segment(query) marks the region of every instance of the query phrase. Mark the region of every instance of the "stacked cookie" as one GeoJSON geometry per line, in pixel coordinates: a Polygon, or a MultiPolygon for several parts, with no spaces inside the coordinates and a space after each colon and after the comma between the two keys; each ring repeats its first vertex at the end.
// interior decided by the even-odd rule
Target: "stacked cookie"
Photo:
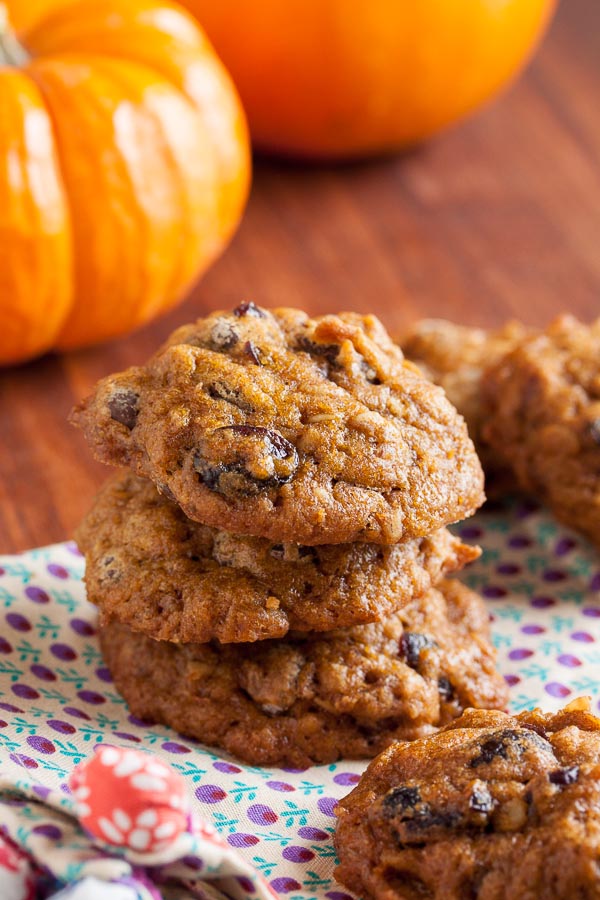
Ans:
{"type": "Polygon", "coordinates": [[[102,648],[117,685],[136,715],[157,720],[253,763],[304,765],[350,756],[373,756],[395,739],[414,739],[457,717],[468,706],[494,708],[505,704],[505,686],[495,669],[482,600],[447,576],[478,555],[446,530],[446,526],[471,514],[483,501],[481,468],[463,421],[441,391],[406,360],[376,319],[349,314],[312,319],[297,310],[266,311],[246,302],[229,314],[218,313],[178,330],[146,365],[103,380],[73,414],[99,460],[131,470],[108,481],[77,535],[86,557],[88,597],[100,607],[102,648]]]}

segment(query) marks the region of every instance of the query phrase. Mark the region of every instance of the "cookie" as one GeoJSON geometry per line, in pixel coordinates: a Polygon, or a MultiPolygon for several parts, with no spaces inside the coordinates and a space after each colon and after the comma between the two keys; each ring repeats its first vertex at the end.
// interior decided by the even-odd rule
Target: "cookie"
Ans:
{"type": "Polygon", "coordinates": [[[154,641],[117,622],[105,623],[99,632],[102,650],[117,687],[135,715],[164,723],[211,746],[220,747],[250,764],[305,766],[315,763],[328,763],[343,757],[372,757],[395,739],[414,739],[457,717],[466,706],[495,707],[506,702],[506,685],[494,668],[495,654],[489,640],[487,615],[481,599],[458,582],[444,581],[440,590],[433,589],[383,622],[309,636],[292,633],[285,639],[248,644],[177,644],[154,641]]]}
{"type": "Polygon", "coordinates": [[[555,321],[544,333],[531,336],[493,366],[487,369],[482,382],[482,395],[486,410],[486,421],[482,431],[483,437],[498,458],[511,468],[521,488],[543,501],[563,523],[582,532],[600,546],[600,320],[587,326],[568,315],[555,321]]]}
{"type": "Polygon", "coordinates": [[[335,877],[362,897],[378,900],[548,900],[596,900],[600,895],[600,720],[588,713],[585,701],[578,701],[555,715],[535,711],[512,717],[500,712],[469,710],[442,731],[411,744],[394,744],[371,763],[357,787],[338,805],[335,842],[340,861],[335,877]]]}
{"type": "Polygon", "coordinates": [[[482,402],[481,385],[484,371],[517,346],[530,332],[520,323],[513,320],[501,328],[489,331],[483,329],[463,326],[441,319],[425,319],[416,323],[408,334],[401,338],[400,343],[407,358],[415,362],[427,377],[443,388],[451,402],[466,420],[469,432],[475,442],[487,476],[502,467],[496,455],[482,440],[482,428],[486,418],[482,402]]]}
{"type": "Polygon", "coordinates": [[[86,557],[86,582],[88,598],[99,606],[103,619],[115,619],[158,640],[201,643],[217,638],[222,644],[282,637],[291,629],[303,631],[325,631],[383,619],[435,584],[443,575],[456,571],[479,556],[479,549],[465,545],[444,528],[427,537],[390,546],[362,543],[308,547],[231,534],[188,520],[177,505],[159,494],[151,482],[130,474],[119,474],[107,482],[78,530],[76,538],[86,557]]]}
{"type": "Polygon", "coordinates": [[[388,544],[425,535],[471,514],[483,501],[481,468],[464,423],[441,391],[405,360],[375,317],[346,314],[311,319],[300,311],[282,309],[268,312],[246,302],[230,313],[215,313],[175,332],[148,364],[102,380],[93,395],[73,411],[72,421],[82,428],[97,457],[106,463],[130,467],[136,474],[150,477],[164,494],[175,500],[189,518],[227,531],[307,545],[360,541],[388,544]]]}

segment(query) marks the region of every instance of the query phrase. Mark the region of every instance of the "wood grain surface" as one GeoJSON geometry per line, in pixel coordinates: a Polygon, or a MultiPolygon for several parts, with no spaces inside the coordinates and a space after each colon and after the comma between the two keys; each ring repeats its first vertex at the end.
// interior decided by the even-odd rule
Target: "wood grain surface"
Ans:
{"type": "Polygon", "coordinates": [[[209,310],[231,306],[250,298],[266,306],[291,305],[316,313],[346,309],[375,312],[393,332],[419,316],[445,316],[465,323],[496,324],[514,315],[532,324],[543,324],[556,313],[568,310],[588,320],[600,314],[600,3],[596,0],[564,0],[541,52],[519,83],[480,115],[423,148],[394,159],[339,167],[302,167],[267,161],[256,162],[254,187],[245,219],[230,249],[181,308],[133,336],[90,351],[49,358],[0,374],[0,554],[58,541],[70,535],[108,471],[92,460],[82,438],[65,422],[70,407],[102,376],[144,360],[173,328],[209,310]]]}

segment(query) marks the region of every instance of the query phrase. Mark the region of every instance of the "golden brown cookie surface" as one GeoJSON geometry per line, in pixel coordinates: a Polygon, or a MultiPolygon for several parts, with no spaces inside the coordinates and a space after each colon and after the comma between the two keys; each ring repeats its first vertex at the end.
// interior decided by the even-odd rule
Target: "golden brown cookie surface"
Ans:
{"type": "Polygon", "coordinates": [[[600,544],[600,320],[588,326],[568,315],[555,320],[545,332],[526,339],[486,372],[483,382],[483,399],[487,412],[483,436],[495,455],[511,467],[521,488],[543,501],[561,521],[589,536],[596,544],[600,544]]]}
{"type": "Polygon", "coordinates": [[[73,414],[99,459],[151,478],[165,494],[176,500],[189,518],[229,531],[308,545],[361,541],[387,544],[427,534],[470,515],[483,501],[481,469],[464,423],[444,395],[405,360],[374,317],[345,314],[312,319],[296,310],[265,311],[244,303],[231,313],[217,313],[177,331],[147,365],[104,379],[73,414]]]}
{"type": "Polygon", "coordinates": [[[527,334],[527,329],[518,322],[509,322],[501,328],[489,331],[479,328],[463,326],[441,319],[426,319],[417,322],[401,340],[400,344],[407,358],[415,362],[431,380],[443,387],[449,399],[464,417],[473,438],[479,442],[482,420],[481,393],[481,381],[484,370],[515,347],[527,334]]]}
{"type": "Polygon", "coordinates": [[[506,686],[494,666],[495,656],[489,640],[487,615],[481,599],[458,582],[444,581],[441,590],[433,590],[381,623],[313,635],[290,634],[287,638],[246,645],[191,644],[181,645],[154,641],[114,622],[101,627],[101,647],[117,686],[135,715],[162,722],[207,744],[217,746],[252,764],[301,766],[334,761],[341,757],[371,757],[395,739],[414,739],[455,718],[468,706],[494,707],[506,703],[506,686]]]}
{"type": "Polygon", "coordinates": [[[355,790],[337,807],[338,823],[335,841],[340,861],[336,876],[354,891],[372,900],[465,900],[571,900],[576,897],[588,900],[600,896],[600,876],[597,863],[600,851],[600,720],[583,709],[567,709],[554,715],[533,711],[513,717],[500,712],[469,710],[439,733],[409,745],[396,744],[371,763],[355,790]]]}
{"type": "Polygon", "coordinates": [[[480,553],[442,528],[431,536],[387,547],[368,543],[310,546],[269,542],[264,539],[234,535],[190,521],[176,504],[159,494],[152,483],[131,474],[117,474],[106,483],[78,530],[77,539],[86,556],[86,582],[89,599],[99,606],[103,619],[115,619],[158,640],[201,643],[215,638],[224,643],[283,637],[289,630],[322,631],[384,619],[450,573],[476,558],[480,553]]]}

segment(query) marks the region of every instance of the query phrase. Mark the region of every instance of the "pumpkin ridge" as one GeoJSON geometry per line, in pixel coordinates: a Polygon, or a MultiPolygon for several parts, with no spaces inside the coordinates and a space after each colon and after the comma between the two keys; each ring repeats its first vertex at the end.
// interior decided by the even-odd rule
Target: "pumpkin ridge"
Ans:
{"type": "MultiPolygon", "coordinates": [[[[71,264],[73,255],[72,224],[60,159],[51,117],[42,94],[24,71],[12,67],[0,74],[0,99],[7,83],[12,85],[11,95],[17,100],[13,107],[22,114],[23,144],[17,147],[22,182],[26,187],[20,200],[21,218],[18,223],[10,219],[11,234],[0,240],[0,246],[9,248],[9,259],[0,277],[4,299],[0,304],[0,365],[27,360],[51,349],[67,318],[74,301],[71,273],[66,274],[64,267],[71,264]],[[35,164],[38,168],[36,180],[32,181],[31,162],[27,153],[27,115],[35,112],[35,103],[49,128],[45,134],[48,139],[46,148],[40,128],[42,120],[36,120],[36,143],[35,164]],[[18,273],[19,242],[31,241],[24,273],[18,273]],[[40,168],[44,165],[44,201],[41,207],[32,186],[40,181],[40,168]],[[48,207],[48,196],[54,191],[55,206],[51,212],[48,207]],[[26,219],[22,218],[27,207],[26,219]]],[[[10,103],[5,99],[0,104],[0,122],[4,123],[10,112],[10,103]]],[[[7,195],[4,221],[14,206],[7,195]]],[[[3,147],[4,129],[0,133],[0,147],[3,147]]],[[[3,195],[4,185],[0,183],[0,199],[3,195]]]]}
{"type": "MultiPolygon", "coordinates": [[[[188,101],[151,69],[125,60],[113,60],[102,55],[65,54],[55,58],[47,57],[31,65],[31,72],[58,64],[80,65],[95,77],[103,79],[107,91],[113,89],[109,128],[111,142],[123,135],[113,130],[112,116],[122,107],[130,109],[131,119],[126,125],[139,131],[129,142],[126,155],[117,147],[118,166],[102,167],[104,186],[120,187],[121,195],[119,202],[108,209],[108,214],[124,236],[121,240],[112,240],[112,252],[117,254],[105,277],[107,284],[98,302],[106,307],[106,315],[99,314],[95,323],[89,322],[90,309],[75,308],[58,340],[59,347],[88,344],[100,338],[110,338],[124,330],[140,327],[161,306],[166,309],[181,297],[166,294],[175,279],[176,261],[168,246],[185,246],[180,227],[181,203],[169,215],[149,192],[148,172],[149,156],[134,162],[131,154],[144,145],[146,150],[156,147],[156,122],[143,100],[140,84],[146,74],[149,86],[158,90],[162,87],[195,114],[188,101]],[[136,258],[127,257],[125,245],[133,240],[137,248],[136,258]],[[152,131],[143,141],[139,128],[152,131]],[[137,77],[126,78],[127,68],[137,77]],[[109,302],[116,289],[118,297],[109,302]],[[137,222],[134,228],[128,219],[137,222]],[[126,277],[130,287],[121,280],[126,277]],[[128,94],[122,94],[124,84],[128,94]]],[[[165,199],[172,203],[174,195],[172,185],[177,183],[171,167],[165,164],[164,154],[156,152],[152,158],[156,166],[161,155],[160,169],[152,174],[152,187],[161,178],[165,181],[168,195],[165,199]]],[[[86,91],[86,100],[96,99],[96,105],[87,104],[88,125],[90,111],[98,116],[98,122],[104,121],[105,100],[92,97],[89,86],[83,82],[78,86],[86,91]]],[[[65,179],[70,200],[78,193],[72,171],[65,179]]],[[[77,289],[84,298],[86,293],[82,283],[89,282],[77,268],[77,289]]],[[[73,137],[65,125],[64,133],[72,143],[73,137]]],[[[57,139],[65,157],[64,145],[59,135],[57,139]]],[[[53,115],[56,130],[60,129],[57,118],[53,115]]],[[[197,271],[197,253],[192,270],[197,271]]],[[[81,204],[77,218],[82,219],[81,204]]],[[[203,256],[202,269],[208,264],[203,256]]],[[[75,243],[82,249],[81,239],[75,243]]],[[[162,151],[167,143],[161,140],[162,151]]]]}
{"type": "Polygon", "coordinates": [[[85,0],[86,15],[83,21],[68,14],[78,8],[76,4],[59,5],[27,32],[34,53],[43,56],[75,50],[148,66],[190,100],[205,121],[207,141],[211,147],[218,165],[218,179],[220,187],[219,212],[215,223],[223,243],[229,240],[239,224],[240,214],[249,192],[251,168],[248,127],[237,89],[202,27],[189,11],[166,0],[129,0],[121,27],[127,30],[129,41],[124,45],[113,27],[106,24],[101,2],[85,0]],[[142,7],[154,13],[167,9],[183,24],[183,30],[170,27],[163,31],[163,22],[139,14],[142,7]],[[147,40],[157,34],[168,41],[162,49],[147,40]],[[97,40],[103,40],[102,47],[96,48],[97,40]]]}
{"type": "MultiPolygon", "coordinates": [[[[84,308],[73,307],[70,312],[57,339],[57,346],[62,349],[68,349],[72,346],[84,346],[95,342],[98,337],[90,332],[90,328],[85,326],[87,314],[84,308]],[[87,332],[87,337],[82,339],[79,330],[83,327],[87,332]],[[77,335],[72,340],[68,335],[74,330],[77,335]]],[[[63,142],[59,133],[60,128],[54,106],[45,95],[46,106],[50,108],[50,114],[59,151],[66,195],[72,218],[77,219],[75,198],[77,187],[71,174],[67,175],[63,161],[65,155],[63,142]]],[[[41,79],[36,78],[36,68],[50,64],[77,63],[89,67],[91,63],[99,61],[102,57],[80,56],[74,53],[53,57],[49,56],[33,62],[28,69],[43,94],[47,93],[41,79]]],[[[113,260],[111,280],[120,279],[128,269],[135,269],[139,272],[139,261],[144,254],[139,253],[134,267],[126,265],[125,241],[119,243],[120,260],[113,260]]],[[[80,283],[81,278],[77,261],[82,239],[75,237],[74,278],[76,293],[80,295],[83,301],[83,307],[87,307],[85,294],[80,283]]],[[[124,327],[123,307],[115,307],[115,316],[122,316],[112,333],[103,333],[100,338],[109,340],[125,328],[132,329],[141,323],[128,321],[124,327]]],[[[142,243],[142,234],[139,227],[136,231],[136,240],[138,244],[142,243]]],[[[114,168],[108,177],[114,177],[114,168]]]]}
{"type": "MultiPolygon", "coordinates": [[[[185,182],[178,159],[168,138],[168,130],[166,124],[153,108],[146,106],[145,111],[156,127],[156,131],[170,165],[170,171],[177,186],[177,194],[181,209],[180,224],[180,231],[184,237],[178,242],[184,246],[194,239],[196,230],[193,226],[193,215],[189,194],[185,188],[185,182]]],[[[164,297],[159,299],[146,310],[142,324],[162,309],[165,313],[185,295],[196,280],[198,266],[186,266],[183,254],[173,258],[173,273],[164,297]]],[[[212,159],[212,168],[216,170],[218,166],[215,150],[200,110],[189,96],[174,81],[164,76],[162,71],[136,59],[127,60],[130,67],[152,74],[157,82],[161,81],[173,88],[195,117],[210,148],[212,159]]],[[[202,246],[203,257],[208,260],[205,265],[213,261],[223,249],[223,240],[217,240],[210,245],[203,241],[202,246]]],[[[123,70],[114,71],[114,82],[126,85],[123,70]]],[[[212,186],[217,180],[213,177],[204,180],[212,186]]],[[[101,58],[118,59],[111,57],[101,54],[101,58]]],[[[213,195],[214,206],[217,200],[213,195]]],[[[117,57],[124,61],[125,57],[117,57]]]]}

